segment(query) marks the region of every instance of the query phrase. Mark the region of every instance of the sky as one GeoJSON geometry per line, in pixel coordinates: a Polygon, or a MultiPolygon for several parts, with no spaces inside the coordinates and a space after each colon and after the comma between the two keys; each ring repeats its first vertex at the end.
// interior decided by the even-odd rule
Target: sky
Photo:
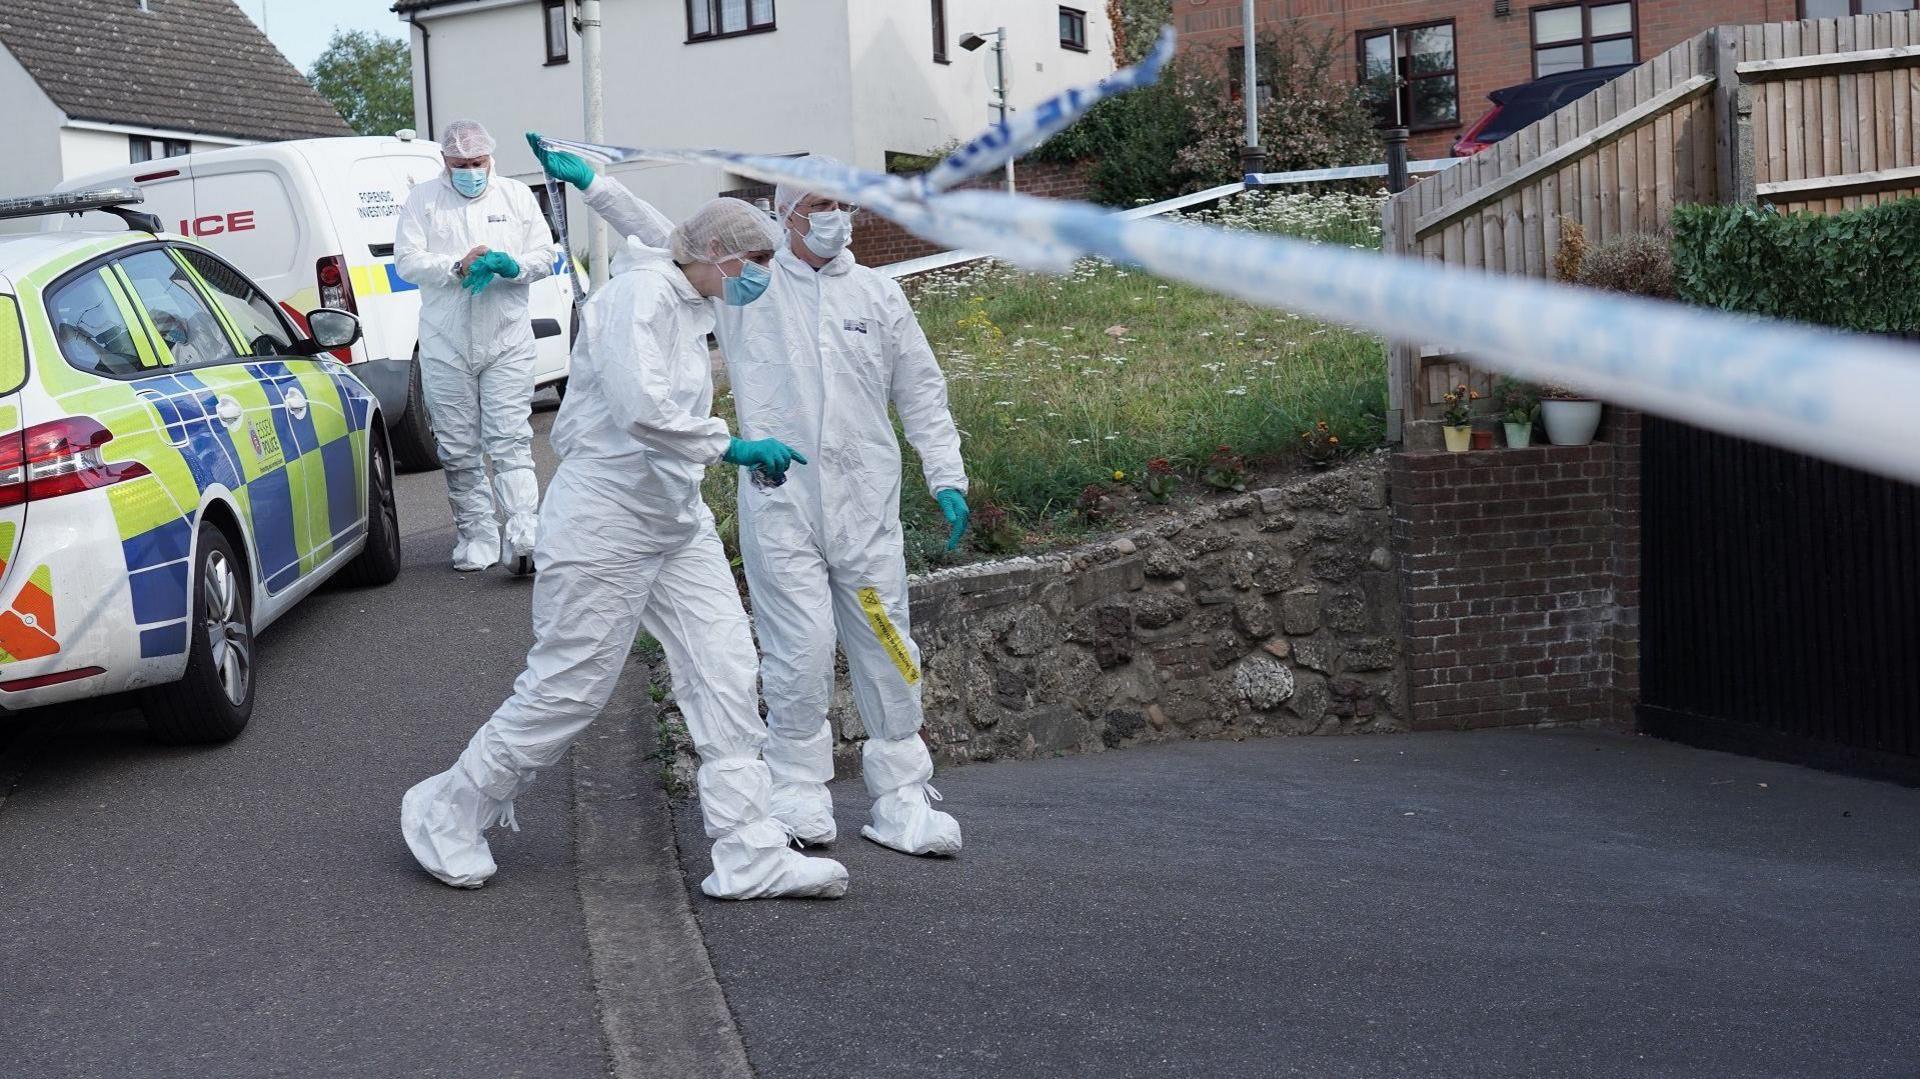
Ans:
{"type": "Polygon", "coordinates": [[[278,48],[303,74],[309,71],[336,29],[362,30],[404,39],[404,25],[390,10],[393,0],[235,0],[257,25],[261,25],[278,48]]]}

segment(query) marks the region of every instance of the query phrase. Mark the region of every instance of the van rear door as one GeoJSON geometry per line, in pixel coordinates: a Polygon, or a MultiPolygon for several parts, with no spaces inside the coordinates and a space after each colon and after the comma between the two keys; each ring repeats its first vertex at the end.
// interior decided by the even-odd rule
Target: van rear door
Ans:
{"type": "Polygon", "coordinates": [[[420,152],[375,154],[354,160],[348,165],[346,190],[332,193],[333,213],[345,240],[345,256],[353,283],[367,348],[374,359],[409,360],[418,335],[419,297],[417,285],[402,278],[395,269],[393,247],[399,212],[415,184],[433,180],[441,170],[440,158],[424,145],[420,152]]]}
{"type": "Polygon", "coordinates": [[[301,192],[311,187],[311,179],[296,172],[306,167],[291,155],[266,153],[201,163],[195,169],[193,179],[196,216],[191,231],[182,232],[222,255],[264,288],[274,300],[299,317],[320,304],[314,250],[326,245],[326,225],[302,201],[301,192]]]}

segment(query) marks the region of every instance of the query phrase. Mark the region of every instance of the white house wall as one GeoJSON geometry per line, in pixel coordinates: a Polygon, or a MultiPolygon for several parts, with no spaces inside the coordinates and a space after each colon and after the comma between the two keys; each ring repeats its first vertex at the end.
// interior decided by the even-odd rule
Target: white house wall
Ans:
{"type": "Polygon", "coordinates": [[[861,164],[880,168],[888,152],[921,154],[975,134],[993,120],[994,56],[991,43],[971,53],[960,48],[959,40],[968,31],[989,35],[999,25],[1008,28],[1008,76],[1011,103],[1019,110],[1072,85],[1093,82],[1112,72],[1113,39],[1104,0],[1070,4],[1087,13],[1087,52],[1074,51],[1059,45],[1059,5],[1045,0],[946,0],[947,64],[934,62],[930,0],[849,0],[856,105],[856,154],[861,164]]]}
{"type": "MultiPolygon", "coordinates": [[[[60,130],[65,117],[8,51],[0,47],[0,102],[5,102],[4,143],[0,158],[0,197],[48,192],[61,180],[60,130]]],[[[29,219],[0,222],[0,232],[39,231],[39,222],[29,219]]]]}

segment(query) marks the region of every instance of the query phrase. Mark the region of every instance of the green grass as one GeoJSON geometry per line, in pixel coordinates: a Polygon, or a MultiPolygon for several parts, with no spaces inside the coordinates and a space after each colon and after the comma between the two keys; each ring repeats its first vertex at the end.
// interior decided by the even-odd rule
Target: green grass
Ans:
{"type": "MultiPolygon", "coordinates": [[[[1189,477],[1222,445],[1255,460],[1291,460],[1303,432],[1324,419],[1348,452],[1369,449],[1382,441],[1386,393],[1384,350],[1377,339],[1096,261],[1086,261],[1066,276],[1028,275],[988,261],[909,282],[908,293],[946,374],[977,510],[984,494],[1026,528],[1069,538],[1076,532],[1075,503],[1089,484],[1111,483],[1117,470],[1136,483],[1149,459],[1165,458],[1189,477]]],[[[1203,216],[1217,224],[1300,235],[1322,242],[1363,247],[1378,246],[1377,202],[1351,195],[1246,197],[1203,216]]],[[[912,569],[982,557],[976,548],[944,553],[946,526],[920,477],[919,462],[907,450],[901,510],[912,569]]],[[[734,516],[734,469],[709,469],[705,491],[726,539],[734,516]]],[[[722,396],[715,410],[732,424],[731,399],[722,396]]]]}

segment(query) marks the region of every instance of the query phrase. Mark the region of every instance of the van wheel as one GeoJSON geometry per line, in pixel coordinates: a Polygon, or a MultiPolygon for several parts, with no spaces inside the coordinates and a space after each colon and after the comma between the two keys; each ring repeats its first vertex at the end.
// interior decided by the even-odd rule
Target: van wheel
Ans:
{"type": "Polygon", "coordinates": [[[367,587],[385,585],[396,579],[401,569],[401,543],[391,469],[385,440],[376,434],[371,440],[368,483],[368,511],[366,545],[360,554],[343,568],[340,575],[342,581],[353,586],[367,587]]]}
{"type": "Polygon", "coordinates": [[[251,580],[224,533],[210,523],[203,523],[198,533],[192,591],[192,617],[189,623],[190,652],[185,674],[179,682],[146,691],[141,702],[150,733],[159,741],[184,744],[208,744],[228,741],[240,734],[249,721],[254,700],[255,644],[251,615],[251,580]]]}
{"type": "Polygon", "coordinates": [[[551,387],[559,400],[564,401],[568,387],[568,378],[563,378],[551,384],[551,387]]]}
{"type": "Polygon", "coordinates": [[[394,456],[399,467],[407,471],[426,471],[440,468],[436,438],[422,388],[419,359],[416,353],[410,366],[407,404],[398,422],[389,426],[394,442],[394,456]]]}

